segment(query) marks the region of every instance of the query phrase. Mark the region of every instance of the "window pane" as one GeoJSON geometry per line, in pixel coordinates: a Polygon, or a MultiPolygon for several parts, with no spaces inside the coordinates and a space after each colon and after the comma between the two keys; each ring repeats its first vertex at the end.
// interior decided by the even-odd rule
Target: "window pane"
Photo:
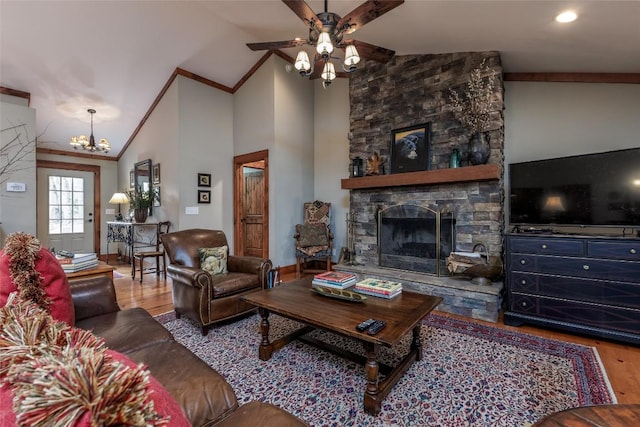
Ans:
{"type": "Polygon", "coordinates": [[[57,191],[49,191],[49,204],[52,205],[58,205],[60,202],[60,193],[57,191]]]}
{"type": "Polygon", "coordinates": [[[75,219],[79,219],[83,220],[84,218],[84,206],[80,205],[81,206],[76,205],[74,206],[73,207],[73,218],[75,219]]]}
{"type": "Polygon", "coordinates": [[[63,191],[62,193],[61,191],[61,204],[66,205],[71,205],[73,200],[72,197],[72,193],[67,191],[63,191]]]}
{"type": "Polygon", "coordinates": [[[73,178],[69,177],[61,177],[61,180],[62,184],[61,189],[65,191],[70,191],[72,190],[73,178]]]}
{"type": "Polygon", "coordinates": [[[81,220],[74,220],[73,223],[73,232],[76,233],[83,233],[84,231],[84,220],[80,219],[81,220]]]}
{"type": "Polygon", "coordinates": [[[49,206],[49,218],[52,219],[61,219],[61,212],[59,207],[57,206],[49,206]]]}
{"type": "Polygon", "coordinates": [[[73,231],[73,227],[72,229],[73,224],[71,220],[62,220],[61,223],[61,232],[64,233],[72,233],[73,231]]]}
{"type": "Polygon", "coordinates": [[[60,234],[60,232],[61,222],[58,220],[50,220],[49,223],[49,234],[60,234]]]}
{"type": "Polygon", "coordinates": [[[73,178],[73,190],[81,192],[84,191],[84,180],[81,178],[73,178]]]}
{"type": "Polygon", "coordinates": [[[61,206],[61,209],[62,219],[71,219],[73,214],[73,210],[72,206],[61,206]]]}
{"type": "Polygon", "coordinates": [[[60,188],[60,177],[54,176],[49,176],[49,189],[52,190],[59,190],[60,188]]]}
{"type": "Polygon", "coordinates": [[[77,205],[83,205],[84,203],[84,194],[85,193],[81,192],[74,191],[73,196],[73,203],[77,205]]]}

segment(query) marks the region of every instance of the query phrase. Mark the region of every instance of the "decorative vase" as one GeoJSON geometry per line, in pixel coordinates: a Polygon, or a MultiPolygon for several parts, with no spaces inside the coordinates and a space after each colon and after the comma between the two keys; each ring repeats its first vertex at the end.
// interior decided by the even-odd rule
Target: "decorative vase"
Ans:
{"type": "Polygon", "coordinates": [[[148,215],[148,208],[136,208],[134,211],[134,218],[137,223],[142,223],[146,222],[148,215]]]}
{"type": "Polygon", "coordinates": [[[460,154],[459,149],[453,149],[451,154],[450,157],[450,168],[456,168],[460,167],[460,154]]]}
{"type": "Polygon", "coordinates": [[[473,165],[480,165],[485,164],[488,160],[490,156],[491,152],[490,143],[490,135],[486,132],[475,132],[471,137],[469,144],[469,162],[473,165]]]}

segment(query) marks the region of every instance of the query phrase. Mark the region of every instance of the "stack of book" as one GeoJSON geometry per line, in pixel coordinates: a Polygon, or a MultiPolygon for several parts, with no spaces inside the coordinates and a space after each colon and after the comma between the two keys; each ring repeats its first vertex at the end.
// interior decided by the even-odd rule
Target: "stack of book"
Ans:
{"type": "Polygon", "coordinates": [[[98,259],[96,253],[77,253],[72,256],[66,256],[56,255],[57,258],[63,269],[64,273],[71,273],[88,269],[94,268],[98,266],[98,259]]]}
{"type": "Polygon", "coordinates": [[[340,289],[345,289],[352,286],[356,284],[356,275],[351,273],[347,273],[335,271],[329,271],[315,275],[311,283],[315,285],[328,287],[340,289]]]}
{"type": "Polygon", "coordinates": [[[389,299],[393,298],[402,292],[402,284],[399,282],[388,281],[379,279],[368,278],[356,283],[354,290],[359,293],[372,296],[389,299]]]}

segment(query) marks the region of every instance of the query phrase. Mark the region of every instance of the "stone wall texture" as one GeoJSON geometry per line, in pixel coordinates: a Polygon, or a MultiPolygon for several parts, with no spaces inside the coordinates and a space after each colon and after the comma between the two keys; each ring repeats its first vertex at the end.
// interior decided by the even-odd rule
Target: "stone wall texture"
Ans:
{"type": "MultiPolygon", "coordinates": [[[[490,131],[491,155],[487,163],[499,165],[501,173],[504,167],[503,81],[500,57],[496,51],[431,55],[417,55],[395,56],[387,65],[366,61],[363,67],[351,76],[350,87],[351,112],[350,159],[360,157],[367,160],[375,151],[385,158],[385,171],[390,172],[390,152],[392,130],[427,123],[431,126],[430,169],[448,168],[451,149],[459,149],[463,159],[462,166],[468,166],[466,159],[470,132],[456,120],[450,108],[449,88],[463,91],[472,70],[480,66],[484,60],[496,78],[495,91],[492,97],[492,123],[490,131]]],[[[501,179],[496,181],[440,184],[358,190],[350,191],[350,212],[355,217],[354,246],[357,262],[377,266],[377,211],[398,204],[414,204],[442,211],[452,211],[456,220],[456,250],[471,251],[476,244],[483,243],[491,256],[502,255],[503,207],[503,184],[501,179]]]]}

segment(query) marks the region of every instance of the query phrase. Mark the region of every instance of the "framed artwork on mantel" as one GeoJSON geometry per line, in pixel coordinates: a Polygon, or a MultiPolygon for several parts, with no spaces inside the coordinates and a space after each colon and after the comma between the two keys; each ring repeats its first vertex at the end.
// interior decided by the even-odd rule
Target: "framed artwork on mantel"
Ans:
{"type": "Polygon", "coordinates": [[[390,173],[400,173],[430,170],[430,122],[424,124],[392,130],[390,151],[391,155],[390,173]]]}

